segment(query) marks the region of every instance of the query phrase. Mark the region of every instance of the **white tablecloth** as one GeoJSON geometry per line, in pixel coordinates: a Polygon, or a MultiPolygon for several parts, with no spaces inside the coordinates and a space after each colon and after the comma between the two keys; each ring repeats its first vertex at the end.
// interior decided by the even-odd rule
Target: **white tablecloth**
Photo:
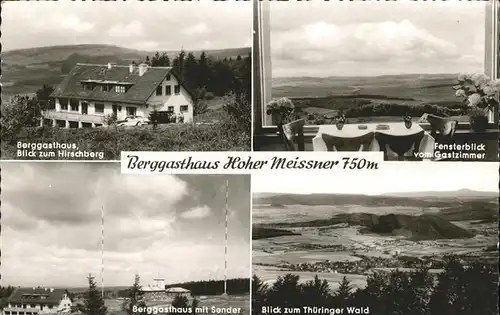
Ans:
{"type": "MultiPolygon", "coordinates": [[[[392,123],[383,123],[382,125],[388,125],[390,129],[385,129],[377,130],[376,127],[382,123],[345,124],[341,130],[337,129],[336,125],[320,125],[317,133],[313,140],[313,147],[314,151],[328,151],[327,146],[322,137],[322,134],[329,135],[345,139],[360,137],[369,133],[374,133],[374,136],[367,151],[380,151],[380,146],[375,136],[377,133],[395,136],[409,136],[424,131],[417,123],[413,123],[411,127],[408,130],[403,122],[394,122],[392,123]],[[363,129],[359,128],[360,124],[367,127],[363,129]]],[[[431,159],[434,152],[434,138],[429,134],[426,131],[417,151],[427,154],[425,159],[431,159]]],[[[387,149],[389,156],[396,156],[398,155],[388,148],[387,149]]],[[[407,156],[413,155],[414,148],[412,148],[404,155],[407,156]]]]}

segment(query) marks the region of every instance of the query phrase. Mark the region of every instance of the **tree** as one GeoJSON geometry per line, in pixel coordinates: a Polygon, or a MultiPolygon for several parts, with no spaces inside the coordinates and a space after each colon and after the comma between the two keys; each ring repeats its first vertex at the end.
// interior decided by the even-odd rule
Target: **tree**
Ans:
{"type": "Polygon", "coordinates": [[[267,302],[266,300],[268,306],[291,307],[302,307],[302,294],[301,287],[299,283],[300,276],[292,274],[287,274],[277,279],[277,280],[267,292],[267,302]]]}
{"type": "Polygon", "coordinates": [[[251,103],[249,103],[246,94],[238,94],[231,92],[224,97],[223,102],[223,108],[226,113],[234,123],[236,123],[239,129],[249,133],[251,132],[252,108],[251,103]]]}
{"type": "Polygon", "coordinates": [[[189,52],[187,55],[184,66],[184,74],[183,72],[184,78],[184,82],[188,88],[188,89],[193,90],[200,86],[199,85],[198,78],[199,78],[198,69],[198,64],[196,59],[193,53],[189,52]]]}
{"type": "Polygon", "coordinates": [[[151,59],[151,66],[156,67],[166,67],[170,66],[170,59],[168,55],[164,52],[160,55],[159,52],[156,52],[154,56],[151,59]]]}
{"type": "Polygon", "coordinates": [[[317,306],[326,305],[329,300],[330,296],[330,289],[327,280],[320,280],[316,274],[314,279],[305,283],[302,287],[302,289],[304,296],[304,303],[308,303],[308,305],[315,305],[317,306]]]}
{"type": "Polygon", "coordinates": [[[96,285],[95,278],[89,274],[88,279],[89,286],[88,290],[85,295],[84,303],[82,311],[85,315],[107,315],[107,309],[105,305],[103,297],[101,296],[101,292],[99,292],[96,285]]]}
{"type": "Polygon", "coordinates": [[[340,284],[340,285],[335,294],[335,299],[339,302],[337,303],[343,304],[348,301],[349,298],[352,292],[352,287],[350,281],[344,276],[340,284]]]}
{"type": "Polygon", "coordinates": [[[0,121],[2,137],[3,140],[11,141],[18,132],[27,127],[35,127],[40,125],[41,114],[41,110],[37,101],[35,98],[31,98],[24,96],[15,95],[10,100],[3,104],[0,113],[0,121]]]}
{"type": "Polygon", "coordinates": [[[138,312],[133,310],[135,305],[138,309],[139,307],[144,308],[147,306],[143,300],[143,296],[142,287],[140,284],[140,279],[139,275],[136,274],[135,276],[133,285],[129,288],[128,295],[128,305],[126,309],[127,314],[131,315],[136,314],[146,314],[146,312],[138,312]]]}
{"type": "Polygon", "coordinates": [[[177,295],[171,303],[172,307],[177,309],[170,313],[173,314],[186,314],[190,313],[189,310],[189,305],[187,297],[182,295],[177,295]]]}
{"type": "Polygon", "coordinates": [[[252,314],[256,315],[261,313],[262,306],[266,306],[267,304],[266,299],[267,289],[268,289],[266,284],[265,284],[259,279],[257,275],[253,275],[252,280],[252,314]]]}

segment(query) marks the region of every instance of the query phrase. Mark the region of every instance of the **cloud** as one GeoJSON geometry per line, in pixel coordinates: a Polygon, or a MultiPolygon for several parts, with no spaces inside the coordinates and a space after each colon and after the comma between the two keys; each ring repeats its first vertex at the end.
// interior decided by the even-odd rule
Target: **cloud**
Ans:
{"type": "Polygon", "coordinates": [[[198,206],[191,209],[181,214],[181,217],[187,219],[201,219],[205,218],[211,214],[211,210],[208,206],[204,205],[205,206],[198,206]]]}
{"type": "Polygon", "coordinates": [[[81,21],[79,17],[72,15],[74,16],[67,16],[60,19],[60,26],[65,29],[76,32],[80,33],[87,32],[93,29],[95,25],[94,23],[89,22],[81,21]]]}
{"type": "Polygon", "coordinates": [[[79,1],[60,0],[56,2],[48,1],[21,1],[2,3],[2,49],[9,50],[43,46],[89,44],[110,44],[135,49],[168,50],[178,50],[182,47],[187,50],[209,49],[202,45],[207,41],[218,44],[216,49],[243,47],[252,28],[252,15],[251,2],[246,1],[235,3],[206,1],[178,2],[150,1],[146,3],[139,1],[114,2],[100,1],[83,2],[79,1]],[[40,12],[44,12],[42,20],[40,17],[40,12]]]}
{"type": "Polygon", "coordinates": [[[340,60],[345,62],[376,61],[391,59],[398,61],[423,60],[441,57],[450,58],[458,56],[458,51],[454,44],[443,39],[438,38],[426,31],[417,27],[407,20],[399,22],[388,21],[376,23],[368,23],[341,25],[337,25],[324,22],[319,22],[307,25],[281,33],[276,41],[272,44],[273,52],[277,59],[294,59],[301,62],[312,63],[336,62],[340,60]]]}
{"type": "Polygon", "coordinates": [[[127,24],[118,24],[109,29],[108,34],[113,37],[124,37],[128,38],[133,37],[138,37],[144,35],[144,28],[141,22],[134,20],[127,24]]]}
{"type": "Polygon", "coordinates": [[[428,6],[420,6],[410,1],[402,1],[389,3],[375,2],[337,2],[295,3],[271,3],[270,22],[271,55],[273,76],[367,76],[391,74],[420,73],[449,73],[482,71],[484,67],[484,4],[465,3],[461,2],[433,3],[428,6]]]}
{"type": "Polygon", "coordinates": [[[189,35],[196,35],[205,34],[209,32],[209,27],[204,23],[199,23],[187,28],[183,31],[184,34],[189,35]]]}

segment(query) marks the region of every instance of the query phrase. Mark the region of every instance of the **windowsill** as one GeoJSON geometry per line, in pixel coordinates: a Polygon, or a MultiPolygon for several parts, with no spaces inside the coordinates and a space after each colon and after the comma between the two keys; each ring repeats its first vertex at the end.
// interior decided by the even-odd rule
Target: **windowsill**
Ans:
{"type": "MultiPolygon", "coordinates": [[[[499,133],[498,126],[495,126],[495,124],[491,123],[488,129],[484,131],[480,132],[476,132],[470,129],[470,124],[467,122],[460,122],[455,133],[458,134],[492,134],[499,133]]],[[[260,131],[261,132],[254,134],[257,136],[275,136],[278,131],[276,126],[263,126],[260,131]]],[[[305,125],[304,128],[304,137],[314,137],[317,133],[320,125],[305,125]]],[[[426,131],[430,131],[431,127],[429,123],[418,123],[422,128],[422,129],[426,131]]]]}

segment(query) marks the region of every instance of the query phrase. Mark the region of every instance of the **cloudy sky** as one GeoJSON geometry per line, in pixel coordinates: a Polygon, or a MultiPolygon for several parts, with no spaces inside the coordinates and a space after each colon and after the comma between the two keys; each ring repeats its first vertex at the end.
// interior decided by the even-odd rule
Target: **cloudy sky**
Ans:
{"type": "Polygon", "coordinates": [[[249,47],[251,43],[252,11],[250,2],[215,2],[207,0],[195,1],[140,1],[79,1],[62,0],[58,1],[16,1],[2,3],[2,49],[7,50],[43,46],[85,44],[109,44],[141,50],[178,50],[182,47],[187,50],[206,49],[219,49],[237,47],[249,47]]]}
{"type": "Polygon", "coordinates": [[[250,178],[246,176],[217,176],[121,175],[118,163],[4,163],[2,168],[2,280],[4,285],[82,287],[87,285],[86,276],[90,273],[96,275],[96,281],[100,284],[100,273],[101,205],[105,211],[105,286],[131,286],[135,272],[140,275],[143,285],[154,284],[152,278],[158,275],[163,276],[168,283],[208,279],[223,279],[224,269],[224,241],[225,179],[229,179],[228,268],[228,277],[248,277],[250,270],[250,178]]]}
{"type": "Polygon", "coordinates": [[[257,173],[252,176],[252,192],[258,192],[310,194],[315,193],[363,194],[371,195],[400,192],[454,191],[463,189],[498,192],[498,163],[490,162],[471,162],[467,163],[447,162],[428,162],[414,163],[388,162],[383,164],[379,170],[358,172],[346,171],[332,172],[301,172],[299,176],[294,172],[282,173],[276,176],[269,176],[264,173],[257,173]]]}
{"type": "Polygon", "coordinates": [[[484,71],[485,15],[485,3],[480,1],[428,1],[424,4],[419,1],[399,0],[401,1],[311,1],[271,2],[270,9],[271,43],[273,76],[365,76],[410,73],[451,73],[484,71]]]}

